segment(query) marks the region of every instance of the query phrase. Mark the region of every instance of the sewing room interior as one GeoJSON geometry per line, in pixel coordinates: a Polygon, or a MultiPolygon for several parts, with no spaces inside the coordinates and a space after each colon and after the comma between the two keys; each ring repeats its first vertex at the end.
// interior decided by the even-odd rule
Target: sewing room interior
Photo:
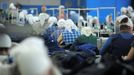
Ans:
{"type": "Polygon", "coordinates": [[[134,75],[134,0],[0,0],[0,75],[134,75]]]}

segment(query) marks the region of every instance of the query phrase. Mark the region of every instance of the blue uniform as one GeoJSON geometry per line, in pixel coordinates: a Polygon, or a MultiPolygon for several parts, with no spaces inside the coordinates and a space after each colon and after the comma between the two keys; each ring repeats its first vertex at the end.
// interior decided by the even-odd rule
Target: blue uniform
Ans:
{"type": "MultiPolygon", "coordinates": [[[[120,55],[118,56],[125,54],[127,54],[128,51],[130,47],[132,42],[134,39],[132,34],[127,32],[122,32],[122,33],[114,35],[110,37],[109,38],[101,49],[100,52],[101,55],[104,55],[107,49],[107,48],[111,46],[111,44],[115,46],[116,46],[116,50],[112,49],[114,50],[111,50],[112,53],[116,55],[120,55]],[[116,38],[116,41],[115,39],[113,44],[113,40],[114,38],[116,38]],[[125,49],[128,49],[128,50],[125,51],[125,49]],[[118,39],[119,34],[120,36],[118,39]]],[[[115,48],[115,47],[114,46],[114,48],[115,48]]],[[[109,50],[110,50],[110,49],[109,48],[109,50]]]]}

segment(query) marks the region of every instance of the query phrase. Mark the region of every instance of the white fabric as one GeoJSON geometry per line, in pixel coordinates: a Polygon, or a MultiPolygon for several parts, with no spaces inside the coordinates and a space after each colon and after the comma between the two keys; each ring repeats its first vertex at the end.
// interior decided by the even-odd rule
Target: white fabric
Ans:
{"type": "Polygon", "coordinates": [[[89,27],[91,25],[91,21],[93,17],[90,15],[88,15],[87,18],[87,23],[89,27]]]}
{"type": "Polygon", "coordinates": [[[67,19],[69,20],[66,20],[66,25],[65,29],[69,31],[70,32],[72,32],[72,29],[76,29],[74,30],[78,31],[78,28],[77,27],[71,19],[67,19]]]}
{"type": "Polygon", "coordinates": [[[26,15],[26,19],[31,26],[33,23],[33,17],[35,17],[31,14],[27,14],[29,15],[26,15]]]}
{"type": "Polygon", "coordinates": [[[0,55],[0,62],[2,62],[8,59],[8,55],[0,55]]]}
{"type": "Polygon", "coordinates": [[[64,9],[65,8],[62,4],[61,6],[60,4],[59,9],[64,9]]]}
{"type": "MultiPolygon", "coordinates": [[[[44,46],[44,44],[43,40],[35,37],[30,37],[32,38],[29,38],[25,40],[16,47],[15,47],[12,49],[10,55],[11,53],[11,55],[14,59],[14,60],[18,65],[19,69],[21,73],[21,75],[46,75],[51,68],[53,68],[52,62],[51,61],[48,55],[48,50],[46,46],[44,46]]],[[[59,74],[61,73],[57,74],[57,75],[61,75],[59,74]]],[[[56,75],[55,73],[54,75],[56,75]]]]}
{"type": "Polygon", "coordinates": [[[97,22],[94,24],[99,25],[99,21],[98,17],[93,17],[93,19],[91,21],[92,24],[95,20],[97,22]]]}
{"type": "Polygon", "coordinates": [[[22,10],[19,14],[19,20],[21,23],[25,23],[26,16],[28,13],[28,11],[26,10],[22,10]],[[21,18],[21,22],[20,20],[21,18]]]}
{"type": "Polygon", "coordinates": [[[11,47],[11,38],[6,34],[0,34],[0,47],[9,48],[11,47]]]}
{"type": "Polygon", "coordinates": [[[34,16],[33,19],[33,23],[38,22],[39,22],[39,17],[38,16],[34,16]]]}
{"type": "Polygon", "coordinates": [[[88,37],[89,36],[93,33],[92,30],[93,32],[92,28],[88,27],[83,27],[81,31],[81,35],[82,34],[88,37]]]}
{"type": "Polygon", "coordinates": [[[17,8],[15,6],[14,3],[10,3],[9,8],[14,10],[15,9],[17,8]]]}
{"type": "Polygon", "coordinates": [[[118,21],[120,24],[121,25],[122,25],[121,22],[124,18],[128,18],[128,22],[126,23],[125,24],[131,27],[133,27],[133,23],[131,19],[127,16],[126,15],[122,15],[118,17],[118,21]]]}
{"type": "Polygon", "coordinates": [[[128,16],[124,15],[122,15],[117,18],[117,19],[119,23],[123,20],[122,19],[126,18],[127,17],[128,19],[128,16]]]}
{"type": "Polygon", "coordinates": [[[82,21],[83,23],[84,20],[83,16],[79,16],[79,21],[82,21]]]}
{"type": "Polygon", "coordinates": [[[129,12],[133,12],[133,8],[130,6],[129,5],[127,9],[128,11],[129,12]]]}
{"type": "Polygon", "coordinates": [[[39,15],[39,19],[42,26],[43,26],[45,22],[49,17],[49,15],[45,13],[40,13],[39,15]]]}
{"type": "Polygon", "coordinates": [[[55,17],[49,17],[48,22],[50,27],[54,24],[58,23],[57,22],[57,18],[55,17]]]}
{"type": "MultiPolygon", "coordinates": [[[[15,66],[15,64],[4,64],[0,62],[0,75],[14,75],[13,70],[14,72],[15,66]]],[[[15,73],[16,73],[16,72],[15,71],[15,73]]]]}
{"type": "Polygon", "coordinates": [[[66,25],[66,21],[63,19],[61,19],[57,22],[58,28],[64,28],[66,25]]]}
{"type": "Polygon", "coordinates": [[[121,13],[122,13],[126,14],[127,12],[127,8],[126,7],[122,7],[121,9],[121,13]]]}
{"type": "Polygon", "coordinates": [[[70,11],[70,15],[76,14],[76,12],[74,11],[70,11]]]}

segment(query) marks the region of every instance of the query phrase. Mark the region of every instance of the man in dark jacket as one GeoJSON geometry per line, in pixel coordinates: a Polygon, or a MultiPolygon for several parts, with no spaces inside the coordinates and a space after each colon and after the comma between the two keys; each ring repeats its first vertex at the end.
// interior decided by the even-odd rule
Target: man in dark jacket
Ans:
{"type": "Polygon", "coordinates": [[[123,14],[124,18],[123,16],[122,19],[120,21],[121,25],[120,23],[120,33],[116,34],[113,35],[109,37],[109,38],[101,49],[100,52],[101,55],[105,55],[107,53],[111,54],[117,57],[119,57],[127,55],[127,54],[129,51],[131,47],[131,44],[134,39],[134,36],[132,35],[133,25],[132,21],[126,16],[126,18],[123,14]]]}

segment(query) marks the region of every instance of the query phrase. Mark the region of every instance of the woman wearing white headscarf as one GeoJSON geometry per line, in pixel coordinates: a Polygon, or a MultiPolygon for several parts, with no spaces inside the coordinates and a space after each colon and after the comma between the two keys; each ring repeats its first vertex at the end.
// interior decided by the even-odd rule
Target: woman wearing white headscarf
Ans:
{"type": "Polygon", "coordinates": [[[66,22],[65,31],[61,33],[61,34],[58,39],[59,46],[60,45],[63,43],[66,45],[69,45],[73,43],[76,39],[77,38],[81,35],[78,28],[77,27],[73,22],[71,19],[70,19],[66,20],[66,22]]]}
{"type": "Polygon", "coordinates": [[[106,24],[105,29],[109,31],[114,31],[114,24],[112,18],[112,17],[113,16],[110,15],[106,16],[106,24]]]}
{"type": "Polygon", "coordinates": [[[70,16],[69,14],[70,18],[71,19],[72,19],[75,24],[77,24],[79,19],[79,14],[78,13],[74,11],[70,11],[70,16]]]}
{"type": "Polygon", "coordinates": [[[84,16],[79,16],[78,27],[78,28],[82,29],[81,28],[85,26],[86,22],[83,17],[84,16]]]}
{"type": "Polygon", "coordinates": [[[57,18],[55,17],[49,17],[48,21],[49,27],[50,27],[57,23],[57,18]]]}
{"type": "Polygon", "coordinates": [[[59,7],[59,13],[57,17],[59,20],[62,19],[67,19],[67,16],[64,9],[65,9],[65,6],[61,5],[59,7]]]}
{"type": "Polygon", "coordinates": [[[73,29],[77,31],[78,31],[78,28],[71,19],[70,19],[66,20],[66,22],[65,29],[70,32],[72,32],[72,28],[73,29]]]}
{"type": "Polygon", "coordinates": [[[90,26],[91,28],[91,21],[93,17],[90,15],[88,15],[87,18],[87,26],[90,26]]]}
{"type": "Polygon", "coordinates": [[[9,15],[11,19],[11,23],[15,23],[19,13],[18,11],[19,11],[16,7],[14,3],[10,3],[9,8],[9,15]]]}
{"type": "Polygon", "coordinates": [[[79,44],[85,44],[89,43],[95,45],[97,45],[97,38],[93,32],[93,29],[90,27],[83,27],[81,30],[81,36],[76,39],[76,43],[79,44]]]}
{"type": "Polygon", "coordinates": [[[19,14],[19,22],[22,26],[23,25],[25,24],[26,15],[28,14],[28,11],[26,10],[22,10],[19,14]]]}
{"type": "Polygon", "coordinates": [[[55,30],[56,32],[57,28],[57,18],[55,17],[49,17],[48,22],[48,26],[46,30],[45,30],[43,34],[50,36],[54,33],[55,30]]]}
{"type": "Polygon", "coordinates": [[[20,70],[21,75],[61,75],[61,74],[57,68],[53,65],[51,60],[50,59],[48,55],[48,51],[46,46],[44,46],[44,43],[42,39],[36,37],[33,37],[29,38],[20,43],[17,47],[14,47],[11,51],[11,55],[14,59],[14,61],[17,65],[19,72],[20,70]]]}
{"type": "Polygon", "coordinates": [[[127,10],[129,11],[127,12],[131,12],[130,13],[134,11],[132,7],[133,6],[128,6],[127,10]]]}
{"type": "Polygon", "coordinates": [[[10,59],[9,54],[10,50],[9,49],[11,48],[12,44],[11,38],[6,34],[4,33],[0,33],[0,75],[12,75],[12,70],[13,70],[15,66],[16,65],[12,64],[13,63],[9,61],[10,59]]]}
{"type": "Polygon", "coordinates": [[[52,33],[52,37],[57,41],[58,38],[61,33],[64,32],[65,28],[66,22],[64,19],[60,19],[57,23],[58,26],[57,30],[52,33]]]}
{"type": "Polygon", "coordinates": [[[123,15],[127,15],[128,13],[128,11],[126,7],[122,7],[121,10],[121,14],[123,15]]]}
{"type": "Polygon", "coordinates": [[[92,24],[93,29],[97,29],[96,30],[100,29],[100,26],[98,17],[93,17],[91,24],[92,24]]]}

